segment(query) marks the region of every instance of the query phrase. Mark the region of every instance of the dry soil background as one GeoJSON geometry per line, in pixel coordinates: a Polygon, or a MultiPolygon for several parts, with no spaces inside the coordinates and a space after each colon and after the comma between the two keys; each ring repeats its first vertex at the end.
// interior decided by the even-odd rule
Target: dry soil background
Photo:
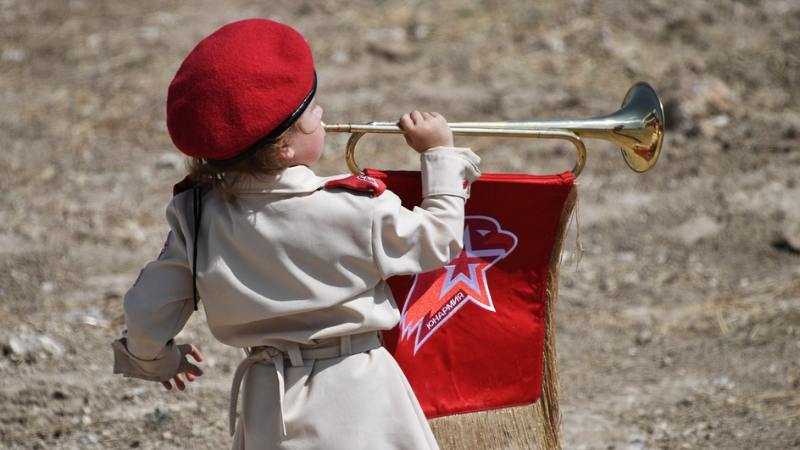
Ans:
{"type": "MultiPolygon", "coordinates": [[[[162,215],[173,183],[182,177],[183,165],[164,128],[165,89],[183,57],[199,39],[228,21],[254,16],[281,19],[304,32],[314,49],[320,81],[319,98],[329,122],[391,120],[414,108],[441,111],[449,120],[548,119],[592,116],[613,111],[632,82],[645,79],[654,85],[664,101],[669,126],[662,156],[654,170],[641,176],[628,171],[610,144],[592,142],[578,212],[582,258],[573,228],[565,248],[558,318],[565,447],[572,449],[648,449],[653,448],[780,449],[800,447],[800,107],[800,3],[795,0],[663,2],[535,1],[270,1],[118,2],[77,0],[0,0],[0,441],[2,448],[226,448],[227,386],[240,353],[213,342],[199,313],[179,338],[200,344],[208,357],[205,376],[184,393],[164,393],[157,384],[112,377],[110,342],[121,330],[121,298],[143,264],[158,253],[166,228],[162,215]]],[[[559,144],[496,140],[457,140],[482,154],[484,172],[550,173],[571,168],[571,150],[559,144]]],[[[414,155],[399,138],[381,139],[369,138],[360,159],[373,167],[413,167],[414,155]]],[[[344,136],[330,134],[320,173],[341,173],[344,136]]]]}

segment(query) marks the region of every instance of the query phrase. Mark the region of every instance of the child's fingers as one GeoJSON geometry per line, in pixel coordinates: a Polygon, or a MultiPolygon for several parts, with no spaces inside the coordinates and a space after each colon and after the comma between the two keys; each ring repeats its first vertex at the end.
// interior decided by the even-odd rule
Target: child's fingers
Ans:
{"type": "Polygon", "coordinates": [[[182,356],[191,355],[194,360],[199,362],[203,360],[203,356],[195,346],[191,344],[182,344],[178,346],[180,352],[182,356]]]}
{"type": "Polygon", "coordinates": [[[203,360],[203,356],[197,348],[193,345],[191,345],[191,351],[187,354],[191,355],[194,360],[198,362],[202,362],[203,360]]]}
{"type": "Polygon", "coordinates": [[[439,120],[445,123],[447,122],[446,118],[444,116],[437,112],[432,112],[431,114],[434,119],[439,120]]]}
{"type": "Polygon", "coordinates": [[[422,112],[422,115],[425,120],[428,120],[433,118],[433,115],[429,112],[422,112]]]}
{"type": "Polygon", "coordinates": [[[406,130],[412,127],[413,125],[409,114],[404,114],[400,119],[398,122],[398,126],[403,130],[406,130]]]}
{"type": "Polygon", "coordinates": [[[179,376],[179,375],[176,374],[173,378],[174,381],[177,388],[181,391],[185,390],[185,385],[183,381],[179,376]]]}
{"type": "Polygon", "coordinates": [[[187,381],[192,382],[196,379],[195,375],[194,375],[190,372],[186,372],[185,376],[186,376],[187,381]]]}
{"type": "Polygon", "coordinates": [[[194,376],[202,376],[203,372],[200,367],[188,362],[189,361],[184,361],[181,366],[180,372],[193,375],[194,376]]]}
{"type": "Polygon", "coordinates": [[[423,117],[420,111],[416,110],[412,112],[410,116],[415,125],[419,124],[423,119],[423,117]]]}
{"type": "Polygon", "coordinates": [[[170,391],[172,388],[172,386],[170,382],[168,381],[162,381],[161,383],[166,390],[170,391]]]}

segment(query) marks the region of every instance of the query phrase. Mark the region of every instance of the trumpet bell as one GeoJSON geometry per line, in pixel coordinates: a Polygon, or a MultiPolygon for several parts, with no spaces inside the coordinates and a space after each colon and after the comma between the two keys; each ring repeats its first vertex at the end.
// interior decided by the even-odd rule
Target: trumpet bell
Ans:
{"type": "Polygon", "coordinates": [[[665,124],[663,107],[659,98],[652,87],[648,83],[640,82],[630,88],[623,101],[621,109],[611,115],[610,120],[617,121],[622,124],[613,128],[608,139],[620,146],[621,153],[627,165],[636,172],[645,172],[654,166],[660,154],[663,141],[665,124]]]}

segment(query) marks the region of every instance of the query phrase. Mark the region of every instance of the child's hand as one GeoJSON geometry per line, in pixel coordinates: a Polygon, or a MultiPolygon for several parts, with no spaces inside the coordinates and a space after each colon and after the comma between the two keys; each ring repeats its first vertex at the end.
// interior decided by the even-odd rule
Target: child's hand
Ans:
{"type": "Polygon", "coordinates": [[[398,126],[403,132],[406,141],[408,145],[418,152],[421,153],[433,147],[442,146],[453,147],[453,134],[449,127],[445,118],[437,112],[420,112],[415,110],[412,113],[403,115],[398,122],[398,126]]]}
{"type": "MultiPolygon", "coordinates": [[[[179,376],[183,372],[186,378],[189,382],[193,382],[198,377],[203,375],[203,372],[201,368],[189,362],[186,357],[187,354],[191,355],[196,362],[201,362],[204,358],[197,348],[190,344],[182,344],[177,346],[180,351],[182,359],[177,372],[173,378],[175,385],[179,390],[183,391],[186,386],[179,376]]],[[[170,380],[161,382],[166,390],[171,390],[172,388],[170,380]]]]}

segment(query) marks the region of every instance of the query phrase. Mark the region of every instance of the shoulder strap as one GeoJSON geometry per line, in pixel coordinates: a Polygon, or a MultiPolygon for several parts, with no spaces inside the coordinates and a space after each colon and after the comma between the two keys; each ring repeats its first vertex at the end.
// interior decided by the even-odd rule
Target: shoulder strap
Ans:
{"type": "Polygon", "coordinates": [[[187,175],[185,178],[173,186],[173,197],[181,193],[190,190],[192,191],[192,210],[194,231],[193,236],[192,273],[194,310],[198,310],[197,270],[196,268],[197,262],[198,237],[200,230],[200,226],[202,215],[202,196],[210,187],[205,184],[198,185],[187,175]]]}

